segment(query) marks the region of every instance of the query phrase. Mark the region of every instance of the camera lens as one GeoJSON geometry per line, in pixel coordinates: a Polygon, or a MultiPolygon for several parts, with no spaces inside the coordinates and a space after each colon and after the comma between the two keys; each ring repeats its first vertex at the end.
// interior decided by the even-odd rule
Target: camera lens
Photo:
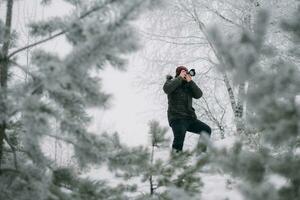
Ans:
{"type": "Polygon", "coordinates": [[[195,69],[191,69],[188,73],[189,75],[194,76],[195,76],[195,73],[196,75],[195,69]]]}

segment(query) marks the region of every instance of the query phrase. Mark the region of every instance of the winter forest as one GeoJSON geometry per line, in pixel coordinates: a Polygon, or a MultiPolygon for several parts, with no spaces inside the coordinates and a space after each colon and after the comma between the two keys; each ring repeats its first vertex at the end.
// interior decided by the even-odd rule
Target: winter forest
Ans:
{"type": "Polygon", "coordinates": [[[300,200],[300,0],[109,0],[0,0],[0,200],[210,200],[300,200]],[[202,94],[193,96],[192,108],[197,118],[211,127],[211,135],[186,131],[182,151],[173,151],[175,128],[180,121],[170,125],[168,121],[172,95],[165,87],[167,81],[183,83],[188,87],[201,88],[202,94]],[[188,81],[176,72],[178,65],[195,70],[196,74],[188,81]]]}

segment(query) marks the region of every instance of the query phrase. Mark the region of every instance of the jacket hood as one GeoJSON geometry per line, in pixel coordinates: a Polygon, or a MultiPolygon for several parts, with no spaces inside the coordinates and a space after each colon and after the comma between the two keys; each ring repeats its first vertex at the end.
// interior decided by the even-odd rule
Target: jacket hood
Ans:
{"type": "Polygon", "coordinates": [[[172,77],[169,73],[167,76],[166,74],[166,80],[170,80],[173,79],[173,75],[172,77]]]}

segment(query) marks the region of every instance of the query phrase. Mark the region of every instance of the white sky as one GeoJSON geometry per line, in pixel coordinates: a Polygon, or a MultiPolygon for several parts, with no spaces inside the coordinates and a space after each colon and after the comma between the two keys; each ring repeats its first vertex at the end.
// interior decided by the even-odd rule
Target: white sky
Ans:
{"type": "MultiPolygon", "coordinates": [[[[103,90],[114,95],[111,102],[111,108],[105,111],[95,110],[91,111],[94,117],[94,122],[92,125],[91,130],[98,131],[104,130],[113,131],[118,131],[123,141],[130,145],[147,144],[148,121],[154,119],[154,116],[164,115],[162,110],[160,113],[152,113],[156,106],[154,97],[147,95],[147,91],[143,92],[137,89],[135,85],[137,62],[130,62],[126,73],[110,68],[108,68],[101,73],[101,77],[103,78],[103,90]]],[[[161,124],[167,125],[166,115],[161,122],[161,124]]],[[[163,81],[162,79],[157,81],[163,81]]]]}

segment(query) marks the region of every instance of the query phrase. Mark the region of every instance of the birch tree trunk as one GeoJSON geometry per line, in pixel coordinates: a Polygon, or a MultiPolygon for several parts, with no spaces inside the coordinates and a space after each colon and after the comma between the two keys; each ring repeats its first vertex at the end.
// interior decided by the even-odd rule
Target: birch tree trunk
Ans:
{"type": "MultiPolygon", "coordinates": [[[[245,121],[244,117],[245,113],[246,102],[244,98],[246,91],[246,84],[245,82],[239,84],[238,87],[237,102],[235,112],[235,116],[237,132],[239,133],[243,133],[247,134],[245,131],[245,121]]],[[[260,6],[259,2],[258,1],[254,1],[249,4],[249,9],[247,9],[247,13],[245,17],[243,19],[243,26],[247,31],[251,32],[253,31],[252,24],[253,15],[257,14],[256,13],[256,8],[260,6]]],[[[248,82],[248,86],[249,88],[249,84],[248,82]]]]}

